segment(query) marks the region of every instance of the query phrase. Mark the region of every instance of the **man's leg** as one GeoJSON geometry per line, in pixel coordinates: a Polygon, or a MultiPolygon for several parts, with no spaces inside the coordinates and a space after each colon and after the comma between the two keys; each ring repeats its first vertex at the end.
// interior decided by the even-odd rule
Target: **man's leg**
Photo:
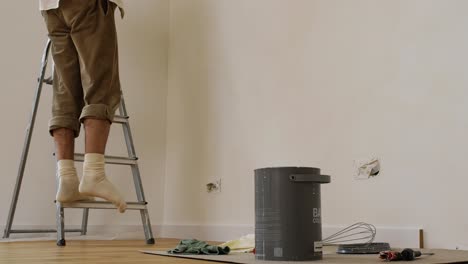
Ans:
{"type": "Polygon", "coordinates": [[[104,154],[108,137],[110,130],[110,122],[107,120],[102,120],[90,118],[86,118],[84,121],[85,135],[85,153],[91,153],[104,154]]]}
{"type": "Polygon", "coordinates": [[[72,42],[69,29],[61,17],[60,10],[52,10],[48,11],[44,11],[43,14],[52,44],[52,54],[55,64],[53,92],[52,118],[49,123],[49,130],[54,139],[56,147],[58,188],[56,196],[56,200],[60,202],[72,202],[86,198],[80,195],[78,190],[79,182],[73,160],[74,156],[74,139],[79,133],[79,114],[83,105],[83,95],[80,78],[79,63],[76,51],[72,42]]]}
{"type": "Polygon", "coordinates": [[[73,130],[72,129],[64,128],[59,128],[52,131],[53,138],[55,143],[56,149],[55,155],[57,160],[73,160],[74,158],[74,148],[75,134],[73,130]]]}
{"type": "Polygon", "coordinates": [[[56,149],[55,153],[57,161],[57,171],[59,182],[58,188],[56,196],[56,200],[60,202],[70,202],[83,199],[78,191],[79,182],[73,160],[74,156],[74,142],[75,136],[73,130],[66,128],[60,128],[52,131],[55,143],[56,149]]]}
{"type": "Polygon", "coordinates": [[[110,128],[110,122],[107,120],[102,120],[91,118],[86,118],[84,121],[85,135],[85,161],[83,167],[83,177],[78,190],[84,195],[99,197],[114,203],[122,214],[126,209],[126,203],[122,196],[111,182],[107,178],[105,172],[105,163],[104,154],[110,128]]]}
{"type": "Polygon", "coordinates": [[[90,200],[90,198],[82,195],[78,192],[79,181],[74,163],[74,149],[75,133],[72,129],[64,128],[60,128],[52,131],[56,149],[55,153],[57,161],[57,173],[59,182],[56,196],[56,200],[60,202],[71,202],[81,200],[90,200]]]}
{"type": "Polygon", "coordinates": [[[109,132],[109,128],[120,101],[121,96],[118,66],[117,38],[114,17],[115,4],[107,0],[69,0],[60,2],[64,9],[64,18],[72,25],[71,36],[79,58],[81,79],[84,95],[85,105],[81,112],[80,121],[84,123],[85,133],[85,161],[83,165],[83,176],[79,189],[82,194],[102,198],[111,202],[123,213],[126,208],[126,203],[122,196],[106,176],[104,154],[109,132]]]}

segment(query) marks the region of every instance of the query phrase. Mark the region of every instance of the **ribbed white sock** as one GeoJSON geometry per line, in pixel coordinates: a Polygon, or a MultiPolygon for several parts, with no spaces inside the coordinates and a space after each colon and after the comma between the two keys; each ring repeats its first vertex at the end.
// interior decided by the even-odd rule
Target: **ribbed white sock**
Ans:
{"type": "Polygon", "coordinates": [[[79,184],[79,180],[73,160],[59,160],[57,163],[57,171],[59,184],[58,185],[58,190],[56,196],[56,201],[63,203],[76,201],[81,200],[89,200],[89,198],[84,196],[80,194],[78,188],[79,184]]]}
{"type": "Polygon", "coordinates": [[[104,155],[100,154],[93,153],[85,154],[85,158],[83,166],[83,177],[79,186],[79,192],[83,195],[97,197],[101,198],[113,203],[118,209],[121,213],[125,212],[127,206],[125,201],[123,197],[111,182],[107,178],[105,174],[105,162],[104,155]]]}

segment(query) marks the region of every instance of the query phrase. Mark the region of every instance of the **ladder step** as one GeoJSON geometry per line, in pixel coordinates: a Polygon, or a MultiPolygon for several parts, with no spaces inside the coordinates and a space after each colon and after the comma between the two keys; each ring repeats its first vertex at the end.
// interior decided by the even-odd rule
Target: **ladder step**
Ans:
{"type": "MultiPolygon", "coordinates": [[[[24,234],[31,233],[55,233],[58,231],[55,229],[42,229],[44,230],[38,229],[13,229],[9,231],[11,232],[10,233],[24,234]]],[[[80,233],[83,231],[80,229],[65,229],[65,232],[76,233],[80,233]]]]}
{"type": "MultiPolygon", "coordinates": [[[[63,203],[60,205],[64,208],[81,208],[100,209],[116,209],[115,205],[109,202],[99,201],[91,201],[89,202],[81,202],[63,203]]],[[[127,202],[127,210],[142,210],[147,209],[147,202],[127,202]]]]}
{"type": "MultiPolygon", "coordinates": [[[[136,157],[133,158],[129,157],[123,157],[109,156],[105,156],[105,160],[107,164],[126,165],[137,165],[137,161],[139,159],[136,157]]],[[[74,158],[74,160],[80,162],[84,162],[84,154],[82,153],[75,153],[74,158]]]]}
{"type": "Polygon", "coordinates": [[[127,116],[115,115],[113,121],[114,123],[123,124],[128,123],[129,117],[127,116]]]}

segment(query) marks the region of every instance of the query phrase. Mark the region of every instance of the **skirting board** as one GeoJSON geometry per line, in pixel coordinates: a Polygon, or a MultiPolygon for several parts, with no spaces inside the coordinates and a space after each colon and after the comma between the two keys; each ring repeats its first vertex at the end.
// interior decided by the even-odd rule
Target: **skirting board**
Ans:
{"type": "MultiPolygon", "coordinates": [[[[161,234],[160,232],[161,237],[170,238],[195,238],[203,240],[216,241],[226,241],[235,239],[248,234],[252,234],[255,232],[253,226],[216,225],[165,225],[160,226],[161,234]]],[[[406,248],[404,247],[419,248],[424,248],[424,242],[422,228],[416,227],[398,227],[376,226],[377,232],[375,242],[388,242],[393,247],[406,248]]],[[[324,238],[346,227],[347,226],[334,226],[324,225],[322,228],[323,238],[324,238]]]]}
{"type": "MultiPolygon", "coordinates": [[[[236,239],[247,234],[254,234],[255,231],[254,226],[246,225],[153,225],[153,233],[155,237],[174,238],[180,239],[195,238],[200,240],[213,241],[226,241],[236,239]]],[[[404,247],[419,248],[424,248],[424,242],[422,228],[416,227],[398,227],[376,226],[377,232],[375,242],[388,242],[393,247],[406,248],[404,247]]],[[[88,230],[88,235],[97,235],[108,234],[112,235],[117,239],[137,239],[144,238],[143,230],[141,225],[114,225],[110,226],[96,225],[89,225],[88,230]]],[[[347,226],[336,226],[324,225],[322,228],[323,238],[324,238],[342,229],[347,226]]],[[[54,229],[56,226],[14,226],[13,229],[54,229]]],[[[11,234],[11,238],[20,237],[33,237],[46,236],[43,234],[11,234]]],[[[66,228],[80,228],[80,226],[66,226],[66,228]]],[[[4,226],[0,226],[1,230],[3,235],[4,226]]],[[[54,234],[48,234],[48,236],[53,238],[54,234]]]]}

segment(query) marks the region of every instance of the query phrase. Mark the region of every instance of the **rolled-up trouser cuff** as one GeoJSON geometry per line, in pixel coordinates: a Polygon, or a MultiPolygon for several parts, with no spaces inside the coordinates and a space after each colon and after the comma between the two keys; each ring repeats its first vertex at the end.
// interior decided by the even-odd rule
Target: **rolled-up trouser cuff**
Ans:
{"type": "Polygon", "coordinates": [[[79,120],[82,124],[86,118],[92,118],[104,120],[108,120],[111,124],[112,123],[115,113],[115,109],[110,109],[110,107],[104,104],[91,104],[86,106],[85,106],[82,111],[82,112],[79,120]]]}
{"type": "Polygon", "coordinates": [[[75,137],[78,137],[80,132],[80,123],[78,119],[64,116],[56,116],[49,120],[49,132],[52,137],[53,135],[53,130],[61,128],[67,128],[73,130],[74,132],[75,137]]]}

